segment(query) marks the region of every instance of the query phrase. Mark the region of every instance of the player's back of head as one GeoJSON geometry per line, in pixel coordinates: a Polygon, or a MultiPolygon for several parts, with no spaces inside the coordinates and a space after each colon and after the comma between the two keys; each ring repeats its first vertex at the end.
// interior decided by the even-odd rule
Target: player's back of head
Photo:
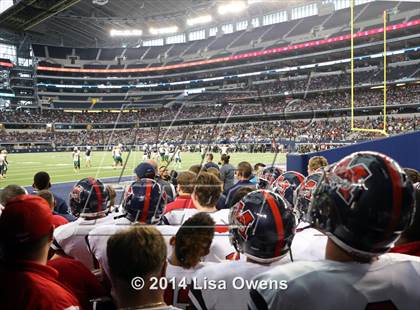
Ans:
{"type": "Polygon", "coordinates": [[[209,254],[211,244],[215,233],[214,220],[206,213],[201,212],[194,215],[184,222],[170,242],[174,249],[174,254],[179,265],[187,269],[195,267],[201,260],[205,256],[209,254]]]}
{"type": "Polygon", "coordinates": [[[72,213],[76,216],[86,217],[93,218],[104,216],[110,207],[110,194],[107,187],[99,180],[91,177],[87,177],[77,182],[74,186],[69,195],[69,202],[72,213]]]}
{"type": "Polygon", "coordinates": [[[204,207],[211,208],[215,206],[222,192],[222,184],[220,180],[214,175],[206,172],[201,172],[197,177],[195,181],[194,186],[193,199],[197,201],[200,206],[204,207]]]}
{"type": "Polygon", "coordinates": [[[280,259],[290,251],[291,244],[296,230],[297,220],[291,207],[278,195],[270,191],[264,190],[257,190],[249,193],[231,207],[229,218],[231,241],[238,252],[245,254],[248,258],[255,262],[264,263],[270,263],[280,259]]]}
{"type": "MultiPolygon", "coordinates": [[[[160,293],[149,288],[151,284],[151,277],[160,277],[164,275],[164,268],[167,255],[167,248],[164,239],[161,234],[156,228],[149,226],[136,225],[128,229],[120,231],[110,237],[107,243],[107,255],[112,284],[117,296],[117,303],[130,304],[132,296],[144,293],[148,296],[143,295],[144,299],[149,298],[153,294],[163,295],[163,292],[160,293]],[[144,281],[145,286],[137,290],[133,285],[133,280],[140,278],[144,281]]],[[[154,301],[143,300],[143,304],[151,303],[154,301]]]]}
{"type": "Polygon", "coordinates": [[[34,180],[33,187],[38,190],[40,190],[49,189],[51,186],[50,181],[50,177],[48,173],[44,171],[43,171],[36,173],[34,176],[34,180]]]}
{"type": "Polygon", "coordinates": [[[321,168],[326,167],[328,164],[328,160],[323,156],[314,156],[310,158],[308,164],[308,173],[310,174],[316,171],[321,168]]]}
{"type": "Polygon", "coordinates": [[[176,179],[179,190],[186,194],[192,194],[194,189],[194,185],[195,179],[197,176],[197,174],[191,171],[184,171],[179,173],[176,179]]]}
{"type": "Polygon", "coordinates": [[[123,207],[126,213],[125,215],[131,222],[135,222],[151,224],[159,223],[167,202],[167,197],[166,192],[162,189],[160,184],[154,180],[145,178],[131,184],[127,189],[124,195],[123,207]]]}
{"type": "Polygon", "coordinates": [[[351,154],[327,169],[314,192],[310,205],[305,216],[307,221],[323,232],[327,233],[329,237],[335,244],[355,258],[364,260],[387,252],[403,231],[409,227],[415,210],[414,205],[414,192],[413,185],[399,165],[392,159],[382,154],[371,152],[360,152],[351,154]]]}
{"type": "Polygon", "coordinates": [[[249,162],[243,161],[244,162],[240,162],[237,167],[237,172],[238,176],[242,178],[247,179],[251,178],[253,170],[251,165],[249,162]]]}

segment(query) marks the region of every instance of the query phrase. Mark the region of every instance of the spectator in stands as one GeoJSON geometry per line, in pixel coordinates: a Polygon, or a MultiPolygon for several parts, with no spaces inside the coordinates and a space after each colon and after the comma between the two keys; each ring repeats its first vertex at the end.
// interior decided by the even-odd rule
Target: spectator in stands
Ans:
{"type": "Polygon", "coordinates": [[[215,168],[219,170],[219,166],[213,162],[214,157],[212,153],[208,153],[207,156],[207,163],[203,166],[207,169],[211,167],[215,168]]]}
{"type": "MultiPolygon", "coordinates": [[[[36,193],[36,195],[41,197],[45,199],[48,203],[51,209],[51,212],[53,212],[55,206],[55,202],[53,194],[50,191],[46,190],[41,190],[36,193]]],[[[55,228],[68,223],[68,222],[63,216],[55,214],[53,214],[53,223],[55,228]]]]}
{"type": "Polygon", "coordinates": [[[151,287],[153,277],[160,278],[165,276],[166,268],[167,249],[163,238],[160,232],[156,228],[150,227],[138,226],[130,229],[119,232],[110,237],[107,244],[107,254],[109,265],[112,285],[116,294],[117,304],[119,308],[133,309],[138,308],[169,309],[177,309],[166,305],[164,301],[164,291],[158,285],[156,289],[151,287]],[[132,282],[137,276],[144,280],[144,286],[138,290],[132,286],[140,282],[132,282]]]}
{"type": "Polygon", "coordinates": [[[238,182],[227,190],[225,190],[217,203],[217,209],[221,209],[230,208],[232,199],[238,189],[242,187],[250,187],[254,189],[256,188],[256,183],[251,182],[252,174],[252,167],[250,163],[244,161],[239,163],[236,170],[236,175],[238,182]]]}
{"type": "Polygon", "coordinates": [[[8,201],[19,195],[23,195],[27,194],[27,191],[22,187],[17,185],[13,185],[13,184],[5,187],[0,193],[0,204],[4,206],[5,205],[6,205],[8,201]]]}
{"type": "MultiPolygon", "coordinates": [[[[51,187],[51,183],[49,174],[46,172],[42,171],[37,173],[34,176],[33,188],[37,191],[44,190],[49,190],[51,187]]],[[[56,195],[54,195],[55,206],[54,211],[55,213],[63,216],[69,221],[75,221],[76,217],[69,212],[69,208],[67,204],[64,199],[61,198],[56,195]]]]}
{"type": "Polygon", "coordinates": [[[315,172],[319,169],[327,166],[328,164],[328,163],[327,159],[323,156],[314,156],[309,159],[307,170],[308,168],[308,174],[311,174],[315,172]]]}
{"type": "Polygon", "coordinates": [[[235,172],[235,167],[229,163],[230,157],[230,156],[226,154],[222,154],[221,158],[220,177],[220,178],[223,183],[223,190],[226,191],[230,189],[234,184],[235,172]]]}
{"type": "Polygon", "coordinates": [[[0,246],[2,254],[0,268],[0,297],[2,309],[66,309],[79,307],[79,303],[75,296],[63,285],[58,280],[58,272],[53,268],[46,265],[54,228],[51,210],[47,202],[40,197],[29,195],[20,195],[8,202],[0,218],[0,246]]]}
{"type": "Polygon", "coordinates": [[[183,171],[185,172],[180,172],[177,178],[177,189],[178,195],[176,199],[171,203],[167,205],[164,212],[165,214],[174,210],[179,209],[184,209],[195,208],[194,204],[192,200],[191,195],[194,190],[194,183],[197,176],[196,174],[190,171],[183,171]]]}
{"type": "Polygon", "coordinates": [[[206,213],[200,212],[190,218],[180,227],[175,236],[171,237],[169,244],[172,248],[172,253],[169,258],[166,272],[166,276],[168,280],[170,279],[176,283],[176,288],[170,287],[165,291],[165,299],[166,303],[185,309],[188,305],[188,300],[187,296],[188,290],[186,287],[178,286],[180,281],[184,281],[190,286],[191,280],[196,271],[203,267],[205,264],[201,262],[205,256],[209,254],[211,245],[215,234],[215,221],[206,213]]]}

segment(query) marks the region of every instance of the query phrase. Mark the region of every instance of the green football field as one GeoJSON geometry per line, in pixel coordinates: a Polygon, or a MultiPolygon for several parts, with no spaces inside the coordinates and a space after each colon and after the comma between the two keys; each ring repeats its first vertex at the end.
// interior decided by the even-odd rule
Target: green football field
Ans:
{"type": "MultiPolygon", "coordinates": [[[[92,152],[92,168],[85,168],[84,157],[82,155],[81,165],[81,169],[79,173],[74,173],[71,152],[55,152],[53,153],[43,153],[9,154],[8,159],[9,165],[6,179],[0,179],[0,189],[9,184],[15,184],[23,186],[30,186],[33,182],[33,177],[36,172],[45,171],[49,173],[54,183],[70,182],[79,180],[84,177],[90,176],[98,178],[115,177],[121,176],[122,168],[113,169],[111,152],[92,152]]],[[[270,164],[275,160],[276,164],[285,165],[285,154],[278,154],[276,158],[274,153],[232,153],[230,162],[234,165],[242,161],[248,161],[252,164],[259,162],[270,164]]],[[[133,152],[128,160],[123,175],[128,176],[133,175],[133,170],[139,163],[143,161],[143,152],[133,152]]],[[[184,152],[182,155],[182,166],[176,170],[187,170],[190,166],[201,162],[201,157],[199,153],[194,153],[184,152]]],[[[215,153],[215,162],[219,162],[220,156],[215,153]]],[[[128,153],[123,153],[123,159],[126,160],[128,153]]],[[[173,163],[168,167],[173,168],[173,163]]]]}

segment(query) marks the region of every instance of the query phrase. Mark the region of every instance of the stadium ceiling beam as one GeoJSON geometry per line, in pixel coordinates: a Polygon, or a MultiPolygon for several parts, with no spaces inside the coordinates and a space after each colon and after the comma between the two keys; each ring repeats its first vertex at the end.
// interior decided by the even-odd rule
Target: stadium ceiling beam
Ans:
{"type": "Polygon", "coordinates": [[[81,0],[21,0],[1,14],[0,15],[0,26],[17,32],[21,32],[26,31],[56,14],[72,6],[81,0]]]}

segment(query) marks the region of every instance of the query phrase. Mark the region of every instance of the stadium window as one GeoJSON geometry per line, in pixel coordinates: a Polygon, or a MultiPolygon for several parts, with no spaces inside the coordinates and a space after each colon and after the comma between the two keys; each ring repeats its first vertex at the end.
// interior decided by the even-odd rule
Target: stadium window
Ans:
{"type": "Polygon", "coordinates": [[[292,9],[292,20],[293,20],[310,16],[317,15],[318,13],[318,8],[316,4],[314,2],[313,4],[305,5],[306,6],[297,7],[292,9]]]}
{"type": "Polygon", "coordinates": [[[214,36],[216,36],[218,31],[218,28],[217,27],[213,27],[209,29],[209,37],[214,36]]]}
{"type": "Polygon", "coordinates": [[[259,27],[260,25],[260,21],[258,17],[254,17],[256,18],[252,18],[251,23],[254,28],[259,27]]]}
{"type": "Polygon", "coordinates": [[[170,44],[185,43],[186,41],[186,39],[185,34],[178,34],[180,35],[171,36],[166,38],[166,44],[170,44]]]}
{"type": "Polygon", "coordinates": [[[164,41],[163,38],[158,39],[148,40],[143,42],[143,46],[149,47],[152,46],[160,46],[164,45],[164,41]]]}
{"type": "Polygon", "coordinates": [[[224,24],[226,25],[222,25],[221,29],[224,34],[228,34],[233,32],[233,24],[224,24]]]}
{"type": "Polygon", "coordinates": [[[270,14],[263,16],[263,26],[279,23],[287,21],[287,12],[285,11],[280,11],[282,12],[278,12],[271,14],[270,14]]]}
{"type": "Polygon", "coordinates": [[[200,40],[205,39],[205,30],[203,29],[201,30],[199,30],[191,32],[188,35],[188,40],[191,41],[200,40]]]}
{"type": "Polygon", "coordinates": [[[248,25],[248,21],[246,20],[238,22],[236,24],[236,31],[239,31],[247,29],[248,25]]]}
{"type": "Polygon", "coordinates": [[[9,59],[11,62],[16,63],[16,48],[14,45],[4,44],[0,43],[0,58],[9,59]]]}
{"type": "Polygon", "coordinates": [[[1,0],[0,3],[0,13],[4,12],[6,10],[10,7],[13,6],[13,0],[1,0]]]}
{"type": "Polygon", "coordinates": [[[32,59],[28,58],[18,58],[18,65],[21,66],[28,66],[26,67],[32,66],[32,59]]]}

